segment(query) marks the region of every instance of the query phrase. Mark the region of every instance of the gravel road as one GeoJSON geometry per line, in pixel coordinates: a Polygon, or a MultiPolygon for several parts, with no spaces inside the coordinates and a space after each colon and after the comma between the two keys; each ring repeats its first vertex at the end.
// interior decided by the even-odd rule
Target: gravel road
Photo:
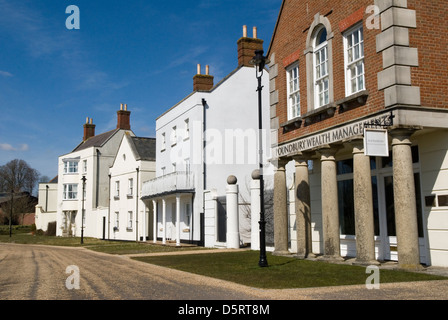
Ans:
{"type": "MultiPolygon", "coordinates": [[[[381,284],[380,290],[368,290],[363,286],[276,290],[261,290],[232,283],[157,266],[133,260],[125,256],[118,256],[94,252],[84,248],[75,248],[11,244],[0,244],[0,300],[265,300],[340,300],[408,300],[435,299],[448,301],[448,281],[439,281],[393,284],[381,284]],[[79,289],[67,289],[67,279],[71,280],[76,274],[66,272],[68,266],[76,266],[79,270],[79,289]]],[[[69,281],[69,288],[77,282],[69,281]]]]}

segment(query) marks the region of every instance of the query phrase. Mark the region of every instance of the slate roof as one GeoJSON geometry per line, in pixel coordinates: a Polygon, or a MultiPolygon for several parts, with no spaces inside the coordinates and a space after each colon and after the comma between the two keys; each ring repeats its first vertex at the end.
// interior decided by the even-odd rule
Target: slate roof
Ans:
{"type": "Polygon", "coordinates": [[[90,138],[85,141],[81,142],[72,152],[74,152],[86,149],[90,147],[99,147],[101,146],[113,136],[116,132],[120,130],[121,129],[116,129],[109,131],[95,136],[90,138]]]}
{"type": "Polygon", "coordinates": [[[127,136],[128,140],[129,138],[130,145],[135,156],[136,160],[140,160],[155,161],[156,159],[156,138],[133,137],[127,136]]]}

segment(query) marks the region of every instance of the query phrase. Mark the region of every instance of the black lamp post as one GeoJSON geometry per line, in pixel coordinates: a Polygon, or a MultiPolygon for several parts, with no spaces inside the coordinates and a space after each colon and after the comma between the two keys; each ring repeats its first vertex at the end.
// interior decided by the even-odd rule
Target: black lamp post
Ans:
{"type": "Polygon", "coordinates": [[[264,192],[263,161],[263,147],[262,130],[263,126],[262,109],[262,77],[266,63],[269,63],[264,55],[263,50],[256,50],[254,58],[250,62],[250,64],[254,65],[256,70],[256,77],[258,80],[258,86],[257,90],[258,94],[258,110],[259,132],[259,171],[260,177],[260,219],[259,223],[260,229],[260,250],[259,267],[267,267],[268,265],[266,254],[265,228],[266,224],[265,217],[264,192]]]}
{"type": "Polygon", "coordinates": [[[85,215],[84,202],[85,186],[86,180],[87,180],[85,176],[83,176],[81,180],[82,180],[83,184],[82,189],[82,213],[81,230],[81,244],[85,243],[84,242],[84,221],[85,215]]]}
{"type": "Polygon", "coordinates": [[[11,239],[12,235],[12,226],[13,210],[14,194],[14,190],[11,190],[11,201],[10,210],[9,227],[9,236],[11,239]]]}

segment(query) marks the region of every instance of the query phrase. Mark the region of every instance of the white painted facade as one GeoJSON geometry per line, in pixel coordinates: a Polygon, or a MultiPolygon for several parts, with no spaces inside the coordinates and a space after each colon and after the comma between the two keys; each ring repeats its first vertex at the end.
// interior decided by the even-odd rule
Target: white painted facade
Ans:
{"type": "Polygon", "coordinates": [[[155,152],[155,139],[131,137],[129,134],[125,134],[122,139],[121,143],[112,166],[109,171],[110,177],[110,199],[107,220],[107,233],[106,238],[112,240],[139,241],[153,239],[152,212],[152,206],[146,207],[141,198],[141,193],[143,181],[149,180],[155,177],[155,159],[142,158],[135,146],[133,139],[140,139],[144,143],[154,147],[155,152]]]}
{"type": "MultiPolygon", "coordinates": [[[[158,118],[156,122],[157,148],[156,179],[144,183],[142,196],[147,204],[153,202],[157,209],[157,221],[155,230],[157,237],[163,241],[171,240],[199,243],[203,242],[205,247],[225,246],[217,237],[218,229],[218,218],[215,211],[207,209],[204,194],[214,194],[218,197],[225,197],[228,176],[233,175],[237,177],[240,191],[240,205],[245,201],[250,202],[250,182],[252,171],[259,168],[258,151],[258,104],[257,81],[254,67],[241,66],[235,70],[210,91],[195,91],[158,118]],[[201,237],[201,218],[203,233],[201,237]]],[[[267,89],[263,91],[263,120],[264,150],[266,155],[270,150],[270,140],[264,132],[269,133],[270,124],[269,113],[269,93],[267,89]]],[[[250,230],[250,221],[240,216],[240,229],[250,230]]],[[[263,86],[268,89],[269,75],[265,72],[262,79],[263,86]]],[[[250,231],[242,236],[242,242],[250,242],[250,231]]],[[[266,163],[269,156],[264,157],[266,163]]]]}
{"type": "Polygon", "coordinates": [[[38,190],[38,204],[36,205],[35,218],[36,229],[39,230],[47,231],[48,223],[57,221],[57,207],[58,187],[58,183],[48,182],[50,183],[40,183],[38,190]]]}
{"type": "Polygon", "coordinates": [[[109,201],[109,169],[113,162],[124,134],[135,135],[129,130],[116,129],[110,132],[104,133],[106,137],[100,145],[94,145],[87,148],[80,148],[81,144],[73,152],[60,156],[58,160],[58,177],[57,216],[57,236],[81,236],[82,219],[83,207],[84,209],[84,236],[100,238],[104,233],[104,227],[101,222],[106,215],[109,201]],[[83,184],[82,177],[86,178],[84,189],[85,191],[83,197],[83,184]],[[70,165],[77,166],[77,169],[67,169],[70,165]]]}

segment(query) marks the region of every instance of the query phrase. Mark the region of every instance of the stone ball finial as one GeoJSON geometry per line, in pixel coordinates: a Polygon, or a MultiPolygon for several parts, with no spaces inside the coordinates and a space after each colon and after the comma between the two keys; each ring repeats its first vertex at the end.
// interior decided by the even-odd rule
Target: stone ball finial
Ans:
{"type": "Polygon", "coordinates": [[[237,183],[237,179],[234,175],[230,175],[227,180],[227,183],[230,185],[235,185],[237,183]]]}
{"type": "Polygon", "coordinates": [[[257,169],[253,171],[252,174],[252,179],[255,180],[259,180],[260,178],[260,171],[261,170],[257,169]]]}

